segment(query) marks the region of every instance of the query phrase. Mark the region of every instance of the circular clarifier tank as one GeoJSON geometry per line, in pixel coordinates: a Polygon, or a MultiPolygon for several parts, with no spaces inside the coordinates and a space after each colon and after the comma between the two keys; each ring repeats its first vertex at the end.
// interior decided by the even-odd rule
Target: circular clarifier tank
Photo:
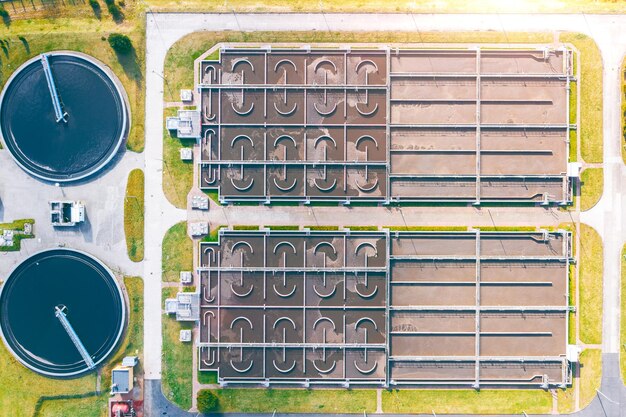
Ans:
{"type": "Polygon", "coordinates": [[[121,85],[113,73],[102,64],[86,55],[69,52],[51,52],[31,59],[17,69],[8,81],[0,97],[0,132],[5,145],[19,165],[33,176],[52,182],[65,182],[79,180],[94,174],[110,162],[124,141],[128,130],[128,112],[121,85]]]}
{"type": "Polygon", "coordinates": [[[64,249],[52,249],[33,255],[18,266],[7,279],[0,291],[0,328],[4,343],[20,362],[36,372],[53,377],[75,377],[92,370],[104,361],[116,347],[123,331],[126,315],[124,298],[115,278],[106,266],[96,259],[82,252],[64,249]]]}

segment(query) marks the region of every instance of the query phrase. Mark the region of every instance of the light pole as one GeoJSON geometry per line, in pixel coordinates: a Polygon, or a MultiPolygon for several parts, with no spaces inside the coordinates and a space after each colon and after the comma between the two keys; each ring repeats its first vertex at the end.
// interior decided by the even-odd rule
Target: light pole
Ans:
{"type": "Polygon", "coordinates": [[[170,95],[170,99],[174,99],[169,83],[166,77],[157,72],[153,70],[152,69],[152,73],[153,73],[161,78],[164,82],[170,95]]]}

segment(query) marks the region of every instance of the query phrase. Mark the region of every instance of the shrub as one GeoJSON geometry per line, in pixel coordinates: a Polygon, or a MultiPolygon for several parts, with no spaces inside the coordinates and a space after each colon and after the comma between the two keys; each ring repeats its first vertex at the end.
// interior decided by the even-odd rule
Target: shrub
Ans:
{"type": "Polygon", "coordinates": [[[197,395],[197,407],[199,412],[203,414],[212,412],[216,410],[218,405],[218,399],[216,395],[212,391],[208,390],[200,390],[197,395]]]}
{"type": "Polygon", "coordinates": [[[116,4],[112,3],[107,3],[107,8],[109,12],[113,18],[114,21],[119,22],[124,19],[123,18],[123,14],[120,8],[116,4]]]}
{"type": "Polygon", "coordinates": [[[9,17],[9,13],[8,12],[4,7],[4,6],[0,4],[0,18],[1,16],[4,20],[5,19],[9,17]]]}
{"type": "Polygon", "coordinates": [[[113,33],[108,36],[108,41],[112,49],[118,53],[123,54],[127,54],[131,52],[133,48],[132,44],[130,39],[125,35],[117,33],[113,33]]]}

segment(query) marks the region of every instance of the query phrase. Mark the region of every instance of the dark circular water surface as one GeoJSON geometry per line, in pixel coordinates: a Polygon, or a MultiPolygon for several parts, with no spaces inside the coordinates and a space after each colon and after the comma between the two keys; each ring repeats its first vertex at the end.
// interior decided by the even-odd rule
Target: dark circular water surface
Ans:
{"type": "Polygon", "coordinates": [[[116,346],[121,335],[125,321],[125,306],[120,289],[110,271],[95,258],[80,252],[64,249],[54,249],[39,253],[27,259],[14,270],[5,283],[0,294],[0,324],[3,340],[18,360],[31,369],[48,376],[63,377],[77,376],[90,370],[55,314],[55,306],[65,306],[66,317],[97,366],[104,360],[116,346]]]}
{"type": "Polygon", "coordinates": [[[127,117],[124,100],[116,84],[96,62],[82,56],[64,53],[49,53],[48,59],[53,77],[63,109],[68,115],[67,122],[57,122],[40,56],[33,58],[17,70],[5,87],[0,105],[0,131],[7,147],[19,165],[31,174],[48,181],[63,182],[84,178],[94,173],[106,165],[118,150],[125,137],[127,129],[127,117]]]}

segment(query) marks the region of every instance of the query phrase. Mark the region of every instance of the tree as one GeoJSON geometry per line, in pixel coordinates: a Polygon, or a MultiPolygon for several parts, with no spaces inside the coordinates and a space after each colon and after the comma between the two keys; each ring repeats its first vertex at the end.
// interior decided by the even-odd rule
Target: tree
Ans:
{"type": "Polygon", "coordinates": [[[113,33],[108,36],[108,41],[113,50],[120,54],[126,54],[130,53],[133,49],[133,47],[130,39],[125,35],[117,33],[113,33]]]}
{"type": "Polygon", "coordinates": [[[217,410],[218,402],[218,398],[212,391],[204,389],[206,390],[200,390],[197,395],[197,407],[199,412],[203,414],[212,412],[217,410]]]}

